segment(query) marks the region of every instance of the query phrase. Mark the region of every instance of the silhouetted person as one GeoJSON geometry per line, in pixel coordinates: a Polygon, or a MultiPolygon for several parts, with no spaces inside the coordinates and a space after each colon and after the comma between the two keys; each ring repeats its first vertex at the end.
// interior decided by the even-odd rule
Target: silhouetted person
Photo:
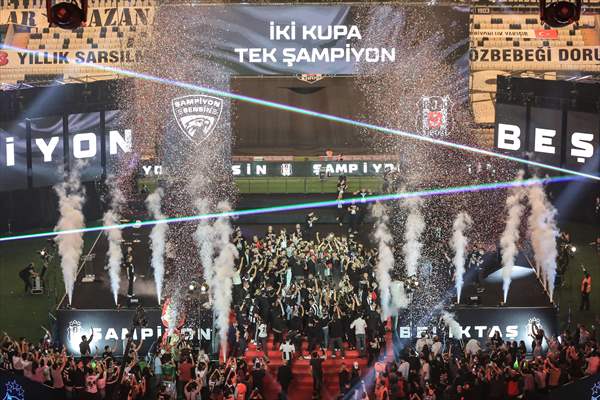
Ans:
{"type": "Polygon", "coordinates": [[[581,299],[580,310],[590,310],[590,297],[592,281],[591,277],[588,271],[584,271],[584,277],[581,284],[581,299]]]}
{"type": "Polygon", "coordinates": [[[28,266],[19,272],[19,277],[24,281],[25,287],[25,293],[27,293],[32,287],[32,279],[36,274],[34,270],[34,264],[30,263],[28,266]]]}
{"type": "Polygon", "coordinates": [[[293,379],[292,371],[290,365],[290,361],[285,361],[283,365],[279,367],[277,374],[277,379],[281,387],[281,394],[282,394],[281,398],[287,398],[287,392],[290,384],[293,379]]]}

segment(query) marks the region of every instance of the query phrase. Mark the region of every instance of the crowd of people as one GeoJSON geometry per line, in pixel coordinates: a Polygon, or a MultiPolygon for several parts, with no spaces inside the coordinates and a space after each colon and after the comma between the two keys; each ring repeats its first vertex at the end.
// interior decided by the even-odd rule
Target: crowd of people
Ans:
{"type": "MultiPolygon", "coordinates": [[[[245,238],[240,228],[235,229],[232,240],[240,255],[233,280],[232,322],[227,337],[226,360],[211,358],[197,336],[176,333],[153,344],[147,355],[139,355],[142,344],[130,338],[126,344],[115,343],[115,347],[94,348],[92,338],[82,337],[79,354],[69,354],[52,339],[48,330],[38,343],[31,343],[23,338],[17,340],[4,333],[0,338],[0,367],[52,388],[72,399],[227,399],[240,400],[264,398],[267,374],[274,373],[283,399],[294,378],[292,366],[299,359],[308,359],[313,382],[313,397],[318,399],[329,375],[324,374],[323,363],[328,358],[345,358],[349,348],[367,360],[368,369],[361,370],[358,363],[342,363],[337,378],[341,398],[360,399],[459,400],[537,398],[568,382],[600,372],[596,329],[580,325],[554,338],[535,326],[530,343],[509,341],[497,334],[487,340],[470,339],[467,343],[429,332],[415,341],[404,342],[392,355],[385,354],[392,324],[381,320],[378,286],[375,271],[378,252],[360,240],[360,226],[367,210],[366,204],[358,200],[337,213],[337,222],[342,228],[335,233],[323,234],[316,229],[317,215],[309,212],[304,225],[298,224],[289,232],[284,228],[276,232],[270,225],[265,234],[245,238]],[[268,350],[278,350],[285,363],[276,371],[270,371],[268,350]],[[245,357],[250,343],[256,344],[260,356],[250,360],[245,357]]],[[[349,194],[345,176],[338,180],[338,200],[349,194]]],[[[590,278],[581,289],[589,307],[590,278]]],[[[22,277],[28,290],[27,280],[35,273],[30,265],[22,277]]],[[[560,239],[565,249],[569,249],[570,237],[565,236],[560,239]]],[[[370,192],[361,190],[352,197],[365,197],[370,192]]]]}

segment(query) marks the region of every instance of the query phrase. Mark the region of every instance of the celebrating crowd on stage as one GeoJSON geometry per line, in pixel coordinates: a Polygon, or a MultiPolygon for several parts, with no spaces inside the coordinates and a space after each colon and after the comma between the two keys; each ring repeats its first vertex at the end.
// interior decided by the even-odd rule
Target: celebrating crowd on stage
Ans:
{"type": "Polygon", "coordinates": [[[323,373],[323,363],[332,358],[345,358],[350,349],[367,360],[367,369],[349,359],[343,363],[336,377],[342,397],[356,398],[428,400],[437,399],[465,400],[474,399],[534,398],[565,383],[599,371],[600,359],[597,352],[597,332],[582,325],[555,338],[547,336],[542,329],[533,329],[533,353],[527,353],[525,343],[505,341],[497,334],[488,341],[469,340],[465,345],[460,341],[426,334],[394,354],[387,352],[390,326],[381,321],[377,286],[374,274],[377,252],[361,243],[352,233],[322,235],[308,224],[289,232],[283,229],[276,233],[270,226],[264,236],[245,239],[238,228],[232,239],[241,254],[233,281],[233,322],[228,333],[228,357],[225,363],[209,360],[197,337],[176,334],[152,345],[150,355],[142,357],[137,354],[142,344],[130,339],[125,356],[122,348],[93,349],[92,338],[82,337],[79,355],[69,355],[64,348],[56,348],[48,332],[39,343],[16,340],[4,334],[0,341],[0,365],[34,381],[52,386],[69,398],[110,399],[262,399],[269,381],[275,380],[282,395],[295,380],[292,365],[300,359],[309,359],[315,399],[319,397],[331,376],[323,373]],[[274,371],[269,368],[268,350],[276,350],[285,363],[274,371]],[[255,359],[245,358],[251,342],[258,347],[255,359]]]}

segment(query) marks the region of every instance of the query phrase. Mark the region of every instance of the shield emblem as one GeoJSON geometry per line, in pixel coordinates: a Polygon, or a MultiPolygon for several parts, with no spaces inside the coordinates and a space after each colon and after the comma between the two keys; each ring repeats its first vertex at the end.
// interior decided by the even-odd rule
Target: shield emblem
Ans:
{"type": "Polygon", "coordinates": [[[82,330],[82,326],[80,321],[76,320],[72,320],[68,325],[67,330],[67,337],[69,341],[74,342],[79,341],[81,338],[82,330]]]}
{"type": "Polygon", "coordinates": [[[172,110],[178,125],[181,130],[186,136],[197,144],[205,140],[213,131],[221,116],[223,105],[223,100],[216,97],[204,95],[189,95],[172,99],[172,110]]]}

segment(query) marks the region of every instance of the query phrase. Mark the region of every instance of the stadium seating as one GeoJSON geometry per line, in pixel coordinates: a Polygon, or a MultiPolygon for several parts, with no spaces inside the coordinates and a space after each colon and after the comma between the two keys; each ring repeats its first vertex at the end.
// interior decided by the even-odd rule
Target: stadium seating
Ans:
{"type": "MultiPolygon", "coordinates": [[[[490,124],[494,122],[494,106],[497,75],[534,76],[541,79],[557,79],[557,72],[563,75],[577,71],[596,73],[600,72],[600,62],[593,60],[561,61],[556,55],[557,51],[576,51],[580,49],[600,46],[600,16],[593,14],[582,15],[579,24],[555,30],[544,30],[537,14],[527,13],[519,14],[514,12],[510,13],[472,14],[470,18],[470,41],[471,53],[470,100],[475,120],[477,124],[490,124]],[[486,60],[479,57],[492,48],[503,52],[508,50],[509,54],[516,49],[550,51],[554,58],[541,62],[498,58],[493,62],[489,56],[486,60]]],[[[505,2],[513,5],[522,2],[505,2]]]]}
{"type": "MultiPolygon", "coordinates": [[[[9,46],[40,52],[39,58],[45,57],[43,53],[68,52],[68,57],[72,58],[80,54],[86,55],[91,51],[96,55],[112,54],[103,61],[98,61],[105,65],[124,67],[130,66],[135,54],[146,47],[145,41],[151,37],[155,0],[91,0],[88,22],[95,11],[96,18],[94,26],[79,28],[72,31],[47,27],[42,17],[46,15],[40,8],[45,7],[45,2],[38,0],[21,0],[15,8],[16,0],[0,0],[0,11],[7,12],[12,8],[23,11],[30,11],[35,14],[35,26],[9,25],[4,43],[9,46]],[[120,13],[124,12],[124,7],[130,7],[131,21],[129,25],[113,25],[120,21],[120,13]],[[138,18],[138,11],[148,17],[148,23],[142,18],[138,18]],[[107,11],[112,8],[117,10],[114,15],[107,11]],[[106,21],[107,15],[111,15],[111,23],[106,21]],[[95,26],[107,23],[111,26],[95,26]]],[[[12,54],[11,62],[1,67],[0,83],[15,84],[24,81],[46,80],[49,76],[58,79],[84,78],[87,80],[112,79],[117,76],[101,70],[83,66],[77,63],[57,64],[29,62],[29,58],[22,64],[16,54],[12,54]]]]}
{"type": "Polygon", "coordinates": [[[584,38],[583,31],[587,29],[596,29],[597,25],[596,16],[589,15],[583,16],[578,27],[573,26],[556,30],[558,37],[554,39],[544,39],[535,37],[531,32],[541,27],[538,16],[531,14],[490,14],[486,15],[476,14],[471,16],[470,31],[471,47],[488,47],[492,48],[511,47],[558,47],[581,46],[586,45],[584,38]],[[520,32],[523,36],[519,37],[520,32]],[[496,34],[495,38],[492,34],[496,34]]]}
{"type": "MultiPolygon", "coordinates": [[[[514,7],[518,6],[529,7],[533,7],[538,6],[540,0],[472,0],[469,2],[473,5],[478,5],[485,6],[483,5],[498,6],[510,6],[514,7]]],[[[596,5],[600,4],[600,0],[582,0],[583,5],[596,5]]]]}
{"type": "MultiPolygon", "coordinates": [[[[156,6],[159,2],[156,0],[89,0],[88,4],[90,8],[97,8],[102,7],[106,8],[117,7],[131,7],[152,6],[156,6]]],[[[39,9],[37,8],[46,9],[46,0],[0,0],[0,9],[39,9]]]]}

